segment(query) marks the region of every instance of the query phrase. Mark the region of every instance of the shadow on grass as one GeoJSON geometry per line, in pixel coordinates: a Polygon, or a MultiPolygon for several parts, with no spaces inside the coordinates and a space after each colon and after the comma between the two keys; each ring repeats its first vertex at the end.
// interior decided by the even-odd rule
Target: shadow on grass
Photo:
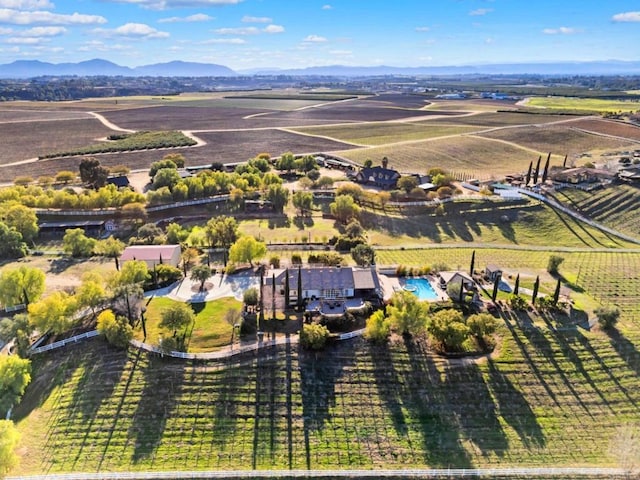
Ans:
{"type": "Polygon", "coordinates": [[[634,371],[637,377],[640,377],[640,353],[634,344],[629,340],[616,328],[611,328],[605,331],[609,337],[611,344],[621,358],[624,360],[628,367],[634,371]]]}
{"type": "Polygon", "coordinates": [[[195,315],[197,315],[201,312],[206,308],[206,303],[204,302],[201,302],[197,303],[191,303],[189,304],[191,308],[195,315]]]}
{"type": "Polygon", "coordinates": [[[300,230],[304,230],[306,228],[311,228],[313,227],[315,223],[312,217],[308,216],[301,217],[301,216],[296,215],[294,218],[293,222],[296,227],[300,230]]]}
{"type": "MultiPolygon", "coordinates": [[[[185,377],[185,361],[159,357],[146,354],[146,363],[142,364],[143,386],[138,405],[133,416],[135,421],[129,434],[134,441],[135,447],[132,459],[134,464],[141,462],[152,456],[162,439],[167,420],[175,415],[174,411],[185,377]]],[[[133,367],[131,377],[135,371],[133,367]]],[[[122,398],[126,397],[126,390],[122,398]]]]}
{"type": "Polygon", "coordinates": [[[393,365],[393,359],[387,342],[379,344],[371,344],[369,350],[373,367],[373,372],[375,379],[378,392],[391,417],[396,432],[400,435],[406,435],[408,430],[407,427],[407,420],[404,413],[402,397],[399,390],[400,381],[400,377],[393,365]]]}
{"type": "Polygon", "coordinates": [[[269,217],[268,222],[268,228],[270,229],[285,228],[289,228],[291,225],[291,219],[287,216],[280,217],[269,217]]]}

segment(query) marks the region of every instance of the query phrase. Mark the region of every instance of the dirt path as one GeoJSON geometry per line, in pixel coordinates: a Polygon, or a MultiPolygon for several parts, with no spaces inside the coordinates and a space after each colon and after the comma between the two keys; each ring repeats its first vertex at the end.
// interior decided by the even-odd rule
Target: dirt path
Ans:
{"type": "Polygon", "coordinates": [[[130,133],[135,133],[135,130],[125,129],[118,126],[108,120],[102,115],[95,112],[87,112],[102,123],[106,127],[112,130],[121,132],[130,133]]]}

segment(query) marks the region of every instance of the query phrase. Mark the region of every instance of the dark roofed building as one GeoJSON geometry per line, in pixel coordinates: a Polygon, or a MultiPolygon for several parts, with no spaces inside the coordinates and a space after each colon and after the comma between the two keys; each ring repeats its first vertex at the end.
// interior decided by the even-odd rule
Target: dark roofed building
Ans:
{"type": "Polygon", "coordinates": [[[355,177],[356,182],[367,185],[371,185],[386,189],[392,189],[396,188],[397,182],[401,176],[400,173],[395,170],[384,168],[380,166],[374,167],[364,167],[355,177]]]}
{"type": "Polygon", "coordinates": [[[127,176],[125,175],[118,175],[120,176],[116,176],[108,177],[106,183],[107,185],[112,184],[116,186],[118,188],[123,188],[130,187],[130,182],[127,176]]]}
{"type": "Polygon", "coordinates": [[[105,220],[87,220],[85,221],[76,221],[54,222],[44,222],[39,224],[39,234],[42,236],[56,237],[64,235],[67,229],[75,229],[79,228],[83,230],[87,236],[98,237],[105,231],[105,220]]]}

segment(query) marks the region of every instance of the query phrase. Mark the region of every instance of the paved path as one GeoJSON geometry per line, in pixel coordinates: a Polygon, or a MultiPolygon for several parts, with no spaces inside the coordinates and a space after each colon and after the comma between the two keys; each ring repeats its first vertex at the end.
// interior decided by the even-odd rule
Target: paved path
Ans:
{"type": "Polygon", "coordinates": [[[57,474],[14,477],[5,477],[9,480],[119,480],[126,479],[130,480],[157,479],[220,479],[235,478],[248,479],[271,478],[352,478],[356,477],[367,478],[382,478],[389,477],[412,478],[464,478],[483,477],[487,478],[504,477],[530,477],[557,478],[561,479],[574,476],[579,476],[587,478],[607,478],[629,476],[624,478],[634,478],[632,473],[620,468],[601,468],[591,467],[561,468],[545,467],[519,468],[512,468],[450,469],[406,469],[384,470],[268,470],[194,471],[140,472],[112,472],[57,474]]]}

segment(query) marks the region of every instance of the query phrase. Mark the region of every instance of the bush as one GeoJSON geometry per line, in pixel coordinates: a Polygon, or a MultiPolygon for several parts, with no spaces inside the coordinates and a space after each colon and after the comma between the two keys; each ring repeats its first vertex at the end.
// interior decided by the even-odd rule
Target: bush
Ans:
{"type": "Polygon", "coordinates": [[[254,306],[258,304],[259,297],[259,293],[257,289],[255,288],[250,288],[246,290],[245,289],[243,296],[243,300],[246,305],[254,306]]]}
{"type": "Polygon", "coordinates": [[[620,315],[620,311],[617,307],[611,306],[600,306],[593,311],[597,317],[598,323],[601,328],[605,329],[609,329],[614,327],[618,321],[620,315]]]}
{"type": "Polygon", "coordinates": [[[319,350],[323,348],[330,336],[330,332],[325,326],[317,324],[304,324],[300,334],[300,341],[302,346],[308,349],[315,350],[319,350]]]}
{"type": "Polygon", "coordinates": [[[273,266],[273,268],[277,268],[276,269],[280,268],[280,258],[278,255],[274,255],[269,258],[269,264],[273,266]]]}
{"type": "Polygon", "coordinates": [[[512,294],[508,299],[508,303],[511,309],[516,310],[526,310],[528,306],[528,304],[526,300],[521,296],[512,294]]]}
{"type": "Polygon", "coordinates": [[[335,249],[339,251],[345,251],[343,252],[350,251],[355,247],[360,244],[365,244],[364,240],[360,238],[352,238],[345,235],[341,235],[337,240],[335,244],[335,249]]]}
{"type": "Polygon", "coordinates": [[[367,320],[364,335],[366,339],[375,342],[386,342],[390,334],[390,321],[387,319],[383,310],[378,310],[371,315],[367,320]]]}
{"type": "Polygon", "coordinates": [[[291,263],[294,265],[301,265],[302,263],[302,258],[300,254],[292,254],[291,259],[291,263]]]}
{"type": "Polygon", "coordinates": [[[551,274],[557,274],[560,264],[564,261],[564,257],[562,257],[558,255],[551,255],[549,258],[547,267],[547,271],[551,274]]]}
{"type": "Polygon", "coordinates": [[[133,337],[133,330],[125,317],[120,316],[116,317],[114,313],[110,310],[105,310],[97,317],[97,329],[99,333],[104,335],[109,343],[120,348],[126,348],[133,337]]]}

